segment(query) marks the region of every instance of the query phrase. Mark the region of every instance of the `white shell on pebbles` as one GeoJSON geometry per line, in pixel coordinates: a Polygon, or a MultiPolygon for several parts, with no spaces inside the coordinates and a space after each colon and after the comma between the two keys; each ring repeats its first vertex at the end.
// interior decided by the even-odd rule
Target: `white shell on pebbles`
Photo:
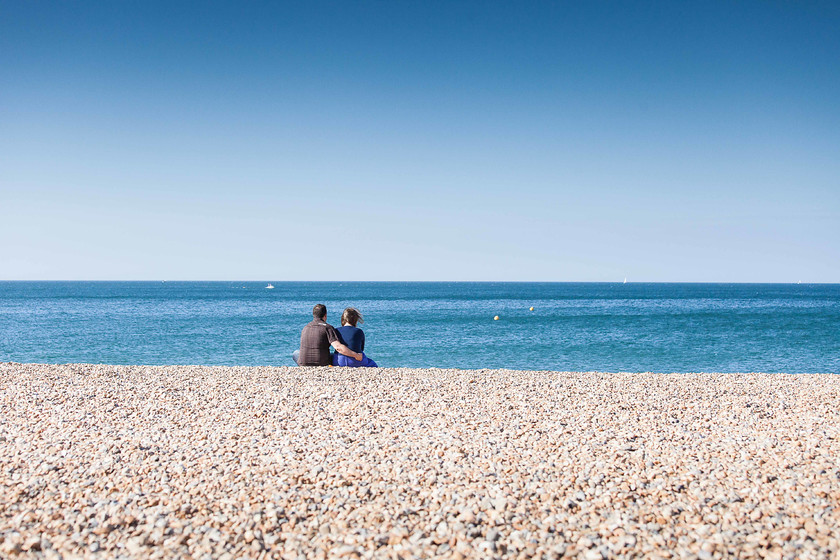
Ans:
{"type": "Polygon", "coordinates": [[[37,365],[0,363],[0,558],[534,558],[833,558],[840,551],[840,375],[699,374],[669,375],[403,369],[165,367],[85,365],[37,365]]]}

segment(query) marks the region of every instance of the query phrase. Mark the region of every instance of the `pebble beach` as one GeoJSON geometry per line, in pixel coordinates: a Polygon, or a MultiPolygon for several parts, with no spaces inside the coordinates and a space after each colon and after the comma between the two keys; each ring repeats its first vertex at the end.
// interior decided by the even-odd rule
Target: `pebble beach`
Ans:
{"type": "Polygon", "coordinates": [[[63,365],[0,363],[0,558],[284,558],[700,558],[837,558],[840,550],[840,375],[579,373],[485,370],[63,365]]]}

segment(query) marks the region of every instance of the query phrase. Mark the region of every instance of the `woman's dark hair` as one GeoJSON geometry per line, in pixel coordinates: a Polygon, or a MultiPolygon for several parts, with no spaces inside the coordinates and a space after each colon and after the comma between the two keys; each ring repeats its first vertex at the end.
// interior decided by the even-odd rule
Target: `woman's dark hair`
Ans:
{"type": "Polygon", "coordinates": [[[363,323],[364,321],[361,313],[355,308],[350,307],[345,309],[342,315],[341,320],[341,325],[348,325],[355,326],[359,323],[363,323]]]}

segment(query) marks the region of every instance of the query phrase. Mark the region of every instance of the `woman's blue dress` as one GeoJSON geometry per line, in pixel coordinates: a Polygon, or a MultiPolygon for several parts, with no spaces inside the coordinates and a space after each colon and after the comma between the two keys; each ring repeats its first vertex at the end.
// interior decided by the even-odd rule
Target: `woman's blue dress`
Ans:
{"type": "Polygon", "coordinates": [[[352,350],[363,354],[363,360],[359,361],[341,354],[337,352],[333,354],[333,365],[341,367],[378,367],[376,363],[364,354],[365,337],[363,330],[349,325],[336,328],[336,330],[345,345],[352,350]]]}

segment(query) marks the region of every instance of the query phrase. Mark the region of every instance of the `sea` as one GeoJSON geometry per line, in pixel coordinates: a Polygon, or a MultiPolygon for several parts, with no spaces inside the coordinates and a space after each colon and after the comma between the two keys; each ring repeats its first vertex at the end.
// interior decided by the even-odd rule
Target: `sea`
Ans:
{"type": "Polygon", "coordinates": [[[265,282],[5,282],[0,282],[0,362],[140,364],[167,365],[288,366],[313,306],[320,302],[328,307],[328,322],[339,326],[342,309],[351,305],[363,312],[367,354],[383,367],[629,372],[723,372],[840,373],[840,284],[549,283],[434,282],[272,282],[273,289],[265,282]]]}

